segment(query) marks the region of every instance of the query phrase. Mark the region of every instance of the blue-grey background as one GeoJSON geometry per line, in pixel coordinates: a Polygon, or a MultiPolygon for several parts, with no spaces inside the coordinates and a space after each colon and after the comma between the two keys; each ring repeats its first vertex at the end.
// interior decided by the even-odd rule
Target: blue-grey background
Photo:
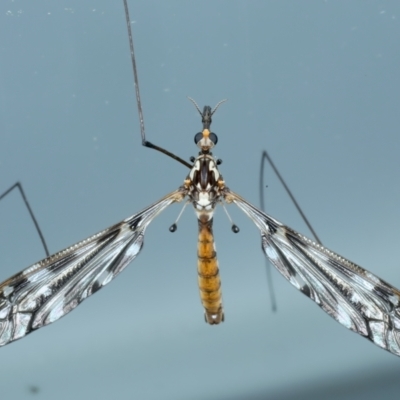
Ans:
{"type": "MultiPolygon", "coordinates": [[[[261,150],[267,148],[326,246],[400,287],[399,239],[400,205],[399,67],[400,9],[399,1],[129,1],[148,139],[187,159],[197,151],[192,138],[201,127],[199,116],[185,96],[192,96],[201,106],[229,98],[215,115],[213,128],[220,138],[214,154],[224,160],[221,171],[229,187],[258,205],[258,175],[261,150]]],[[[174,235],[167,231],[181,209],[174,205],[149,226],[142,254],[119,278],[58,322],[0,350],[0,392],[3,399],[111,399],[306,399],[311,398],[344,399],[398,398],[400,359],[343,328],[273,271],[273,279],[277,295],[278,313],[271,312],[259,235],[253,224],[232,207],[228,207],[241,232],[235,236],[222,210],[216,210],[215,233],[222,277],[226,322],[216,328],[205,325],[197,291],[196,272],[197,222],[188,207],[174,235]]],[[[0,193],[18,180],[22,182],[53,253],[135,213],[179,186],[187,173],[186,168],[159,153],[141,147],[122,0],[1,1],[0,8],[0,193]]],[[[1,281],[45,256],[44,252],[20,197],[15,193],[0,203],[0,277],[1,281]]],[[[266,168],[267,212],[292,227],[310,235],[273,173],[266,168]]]]}

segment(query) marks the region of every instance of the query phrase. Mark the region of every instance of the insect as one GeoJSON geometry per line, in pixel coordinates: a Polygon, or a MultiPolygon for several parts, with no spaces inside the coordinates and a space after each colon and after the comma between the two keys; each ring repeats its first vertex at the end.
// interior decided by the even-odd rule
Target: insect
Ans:
{"type": "MultiPolygon", "coordinates": [[[[216,110],[206,105],[202,111],[196,106],[202,118],[202,130],[194,136],[200,153],[190,164],[171,153],[147,141],[145,136],[131,32],[129,32],[143,145],[160,151],[188,167],[190,171],[179,188],[138,213],[99,233],[37,263],[8,279],[0,285],[0,344],[4,345],[56,320],[70,312],[85,299],[107,284],[127,266],[139,253],[142,247],[146,229],[156,216],[173,203],[185,201],[193,204],[198,220],[199,229],[198,240],[198,262],[200,295],[205,311],[206,322],[218,325],[224,318],[217,261],[212,230],[213,212],[218,204],[236,204],[255,224],[260,231],[262,248],[266,255],[287,280],[341,324],[367,338],[379,346],[400,356],[399,339],[399,311],[400,291],[369,272],[298,233],[269,216],[228,188],[219,171],[219,163],[212,154],[212,149],[217,143],[217,136],[211,130],[212,117],[216,110]]],[[[130,22],[126,0],[124,1],[129,30],[130,22]]],[[[237,232],[237,228],[233,223],[232,229],[237,232]]],[[[171,230],[175,230],[176,226],[172,225],[171,230]]]]}

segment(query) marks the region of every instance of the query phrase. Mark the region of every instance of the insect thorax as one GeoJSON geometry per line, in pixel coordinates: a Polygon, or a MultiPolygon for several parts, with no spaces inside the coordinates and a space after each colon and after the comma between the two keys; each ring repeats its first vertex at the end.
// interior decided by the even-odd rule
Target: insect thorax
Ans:
{"type": "Polygon", "coordinates": [[[224,186],[224,182],[221,175],[218,170],[216,161],[211,154],[201,154],[196,159],[193,166],[184,184],[190,189],[188,195],[195,209],[198,214],[206,214],[210,213],[210,219],[212,216],[212,212],[220,198],[221,194],[221,190],[224,186]]]}

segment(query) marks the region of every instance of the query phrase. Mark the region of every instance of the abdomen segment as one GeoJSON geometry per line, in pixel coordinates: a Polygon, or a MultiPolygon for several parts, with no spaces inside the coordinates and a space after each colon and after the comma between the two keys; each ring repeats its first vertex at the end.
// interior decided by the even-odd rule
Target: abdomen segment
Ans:
{"type": "Polygon", "coordinates": [[[198,240],[198,279],[201,301],[205,311],[205,319],[208,324],[218,324],[224,320],[224,314],[222,304],[221,283],[212,229],[212,219],[206,221],[206,216],[198,218],[199,231],[198,240]]]}

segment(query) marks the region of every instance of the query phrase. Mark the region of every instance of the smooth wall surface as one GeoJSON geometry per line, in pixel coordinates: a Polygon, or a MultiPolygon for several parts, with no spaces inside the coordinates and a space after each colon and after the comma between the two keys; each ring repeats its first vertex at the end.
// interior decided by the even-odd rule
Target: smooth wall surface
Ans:
{"type": "MultiPolygon", "coordinates": [[[[224,161],[220,169],[228,186],[257,205],[260,153],[267,148],[325,245],[400,288],[399,238],[400,206],[399,65],[400,3],[396,1],[129,1],[148,139],[186,159],[198,152],[192,138],[201,128],[200,116],[185,97],[192,96],[201,106],[229,98],[214,116],[213,129],[220,138],[214,153],[224,161]]],[[[215,233],[222,278],[226,322],[218,327],[205,325],[196,282],[197,223],[192,209],[187,208],[174,235],[167,231],[181,209],[179,204],[165,211],[148,229],[142,253],[123,274],[65,318],[0,350],[0,392],[3,399],[163,399],[310,399],[393,399],[399,394],[400,359],[342,327],[273,271],[278,311],[272,314],[258,230],[249,220],[231,205],[229,211],[242,232],[235,236],[221,208],[215,214],[215,233]]],[[[0,194],[16,181],[22,182],[53,253],[135,213],[180,186],[188,170],[169,158],[141,146],[123,5],[121,1],[51,1],[3,0],[0,4],[0,194]]],[[[1,281],[45,256],[21,198],[15,193],[0,203],[0,277],[1,281]]],[[[306,235],[311,235],[269,167],[264,181],[268,213],[306,235]]]]}

